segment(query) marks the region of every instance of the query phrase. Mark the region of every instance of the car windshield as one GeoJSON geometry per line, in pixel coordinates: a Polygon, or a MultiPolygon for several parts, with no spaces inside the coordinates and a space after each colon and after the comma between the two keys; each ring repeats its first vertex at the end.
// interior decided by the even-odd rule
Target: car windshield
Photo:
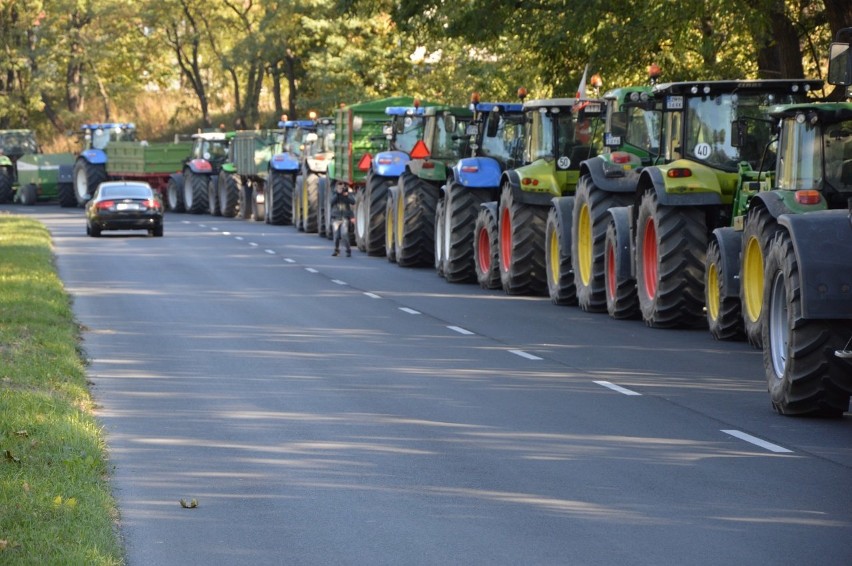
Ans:
{"type": "Polygon", "coordinates": [[[119,186],[100,186],[100,197],[114,199],[125,198],[144,199],[153,198],[153,191],[148,187],[137,185],[123,185],[119,186]]]}

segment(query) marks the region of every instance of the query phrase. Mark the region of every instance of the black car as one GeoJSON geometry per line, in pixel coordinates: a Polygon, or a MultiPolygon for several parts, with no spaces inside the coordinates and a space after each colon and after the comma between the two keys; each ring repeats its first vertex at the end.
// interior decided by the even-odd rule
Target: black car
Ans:
{"type": "Polygon", "coordinates": [[[100,184],[93,197],[86,205],[86,231],[88,236],[97,237],[105,230],[147,230],[151,236],[163,237],[163,206],[159,197],[146,182],[108,181],[100,184]]]}

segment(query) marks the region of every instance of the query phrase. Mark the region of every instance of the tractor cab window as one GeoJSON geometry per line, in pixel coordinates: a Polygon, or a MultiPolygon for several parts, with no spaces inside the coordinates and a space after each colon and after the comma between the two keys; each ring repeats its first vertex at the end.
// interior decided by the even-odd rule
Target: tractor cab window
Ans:
{"type": "Polygon", "coordinates": [[[626,108],[626,112],[627,118],[625,142],[630,145],[648,151],[653,155],[659,154],[659,143],[662,124],[661,113],[657,111],[647,109],[637,106],[631,106],[626,108]]]}
{"type": "Polygon", "coordinates": [[[669,162],[683,158],[683,130],[682,126],[683,120],[683,114],[680,112],[668,112],[664,115],[663,122],[663,137],[665,145],[664,159],[669,162]]]}
{"type": "Polygon", "coordinates": [[[687,98],[687,118],[685,126],[685,144],[683,157],[702,162],[712,167],[728,171],[737,171],[740,161],[747,161],[753,169],[758,169],[764,149],[772,139],[772,131],[768,124],[759,119],[766,118],[767,109],[774,104],[785,104],[801,101],[801,96],[741,92],[708,97],[687,98]],[[732,133],[731,123],[740,118],[754,118],[755,127],[749,129],[749,137],[743,147],[733,147],[732,142],[732,133]]]}
{"type": "Polygon", "coordinates": [[[565,112],[553,113],[543,108],[535,109],[529,113],[529,129],[527,133],[527,141],[525,151],[525,161],[531,163],[540,159],[554,159],[559,151],[561,146],[567,142],[569,133],[573,134],[573,118],[569,109],[563,109],[565,112]]]}
{"type": "Polygon", "coordinates": [[[288,152],[298,156],[301,154],[301,145],[299,136],[300,134],[300,129],[295,127],[289,127],[284,134],[283,146],[282,148],[284,152],[288,152]]]}
{"type": "Polygon", "coordinates": [[[818,126],[804,121],[800,124],[793,118],[783,120],[781,138],[782,142],[778,156],[778,177],[777,184],[780,189],[796,190],[807,189],[818,189],[822,181],[822,145],[820,141],[818,126]]]}
{"type": "MultiPolygon", "coordinates": [[[[828,186],[838,192],[845,193],[844,200],[852,193],[852,120],[848,120],[825,127],[824,144],[825,181],[828,186]]],[[[827,193],[833,192],[828,189],[827,193]]]]}
{"type": "Polygon", "coordinates": [[[394,117],[397,123],[396,126],[395,148],[406,153],[410,153],[414,146],[422,137],[424,124],[422,116],[412,116],[407,115],[394,117]]]}
{"type": "Polygon", "coordinates": [[[430,154],[433,159],[456,159],[463,155],[469,153],[468,144],[469,137],[465,135],[468,121],[451,115],[446,114],[432,119],[427,127],[426,141],[429,146],[430,154]],[[428,136],[430,129],[432,134],[428,136]]]}
{"type": "Polygon", "coordinates": [[[520,160],[520,153],[523,143],[524,119],[522,114],[502,114],[493,112],[488,117],[489,121],[496,121],[497,125],[493,132],[494,136],[488,135],[488,123],[484,129],[486,133],[483,138],[481,151],[483,156],[490,157],[504,164],[508,165],[520,160]]]}

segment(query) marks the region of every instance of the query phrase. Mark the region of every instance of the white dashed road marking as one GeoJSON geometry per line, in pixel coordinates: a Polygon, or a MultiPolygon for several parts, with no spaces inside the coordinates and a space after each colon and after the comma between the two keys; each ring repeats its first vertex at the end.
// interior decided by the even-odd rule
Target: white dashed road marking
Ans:
{"type": "Polygon", "coordinates": [[[456,326],[447,326],[447,328],[456,332],[460,334],[467,335],[473,335],[474,333],[466,329],[456,326]]]}
{"type": "Polygon", "coordinates": [[[641,393],[636,392],[619,386],[607,381],[593,381],[597,384],[623,394],[631,396],[641,396],[641,393]]]}
{"type": "Polygon", "coordinates": [[[307,267],[309,268],[305,268],[305,270],[311,273],[318,273],[318,270],[317,270],[313,268],[307,267]]]}
{"type": "Polygon", "coordinates": [[[528,353],[521,350],[507,350],[513,354],[527,359],[534,360],[542,360],[543,358],[528,353]]]}
{"type": "Polygon", "coordinates": [[[400,307],[399,310],[401,310],[404,312],[411,314],[421,314],[420,312],[410,308],[404,307],[400,307]]]}
{"type": "Polygon", "coordinates": [[[365,295],[368,297],[375,299],[379,299],[382,298],[378,295],[373,293],[368,292],[364,292],[364,296],[365,295]]]}
{"type": "Polygon", "coordinates": [[[737,430],[720,430],[722,432],[750,443],[775,453],[792,453],[792,450],[787,449],[778,445],[768,442],[759,438],[737,430]]]}

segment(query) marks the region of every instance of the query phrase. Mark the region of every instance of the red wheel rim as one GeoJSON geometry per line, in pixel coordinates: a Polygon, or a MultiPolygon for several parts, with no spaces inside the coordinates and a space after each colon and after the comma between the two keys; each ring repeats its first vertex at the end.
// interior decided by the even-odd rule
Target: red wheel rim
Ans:
{"type": "Polygon", "coordinates": [[[509,209],[504,209],[501,216],[500,233],[500,239],[501,245],[500,249],[501,255],[500,254],[501,268],[507,272],[512,264],[512,230],[511,215],[509,209]]]}
{"type": "Polygon", "coordinates": [[[615,259],[615,254],[611,246],[606,249],[606,278],[607,292],[609,297],[614,300],[616,295],[615,259]]]}
{"type": "Polygon", "coordinates": [[[480,230],[477,251],[477,259],[481,273],[486,273],[490,271],[491,267],[491,253],[489,235],[487,229],[483,227],[480,230]]]}
{"type": "Polygon", "coordinates": [[[656,295],[658,271],[658,253],[654,220],[649,218],[646,222],[643,240],[642,244],[643,256],[642,266],[644,287],[648,298],[653,299],[656,295]]]}

